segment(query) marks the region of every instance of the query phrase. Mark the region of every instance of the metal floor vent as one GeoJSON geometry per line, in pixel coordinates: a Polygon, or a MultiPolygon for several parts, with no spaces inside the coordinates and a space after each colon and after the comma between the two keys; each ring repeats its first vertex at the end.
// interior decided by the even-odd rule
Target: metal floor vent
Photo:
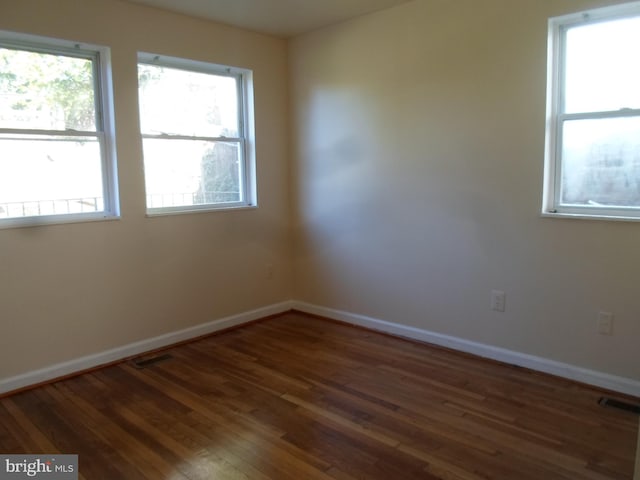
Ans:
{"type": "Polygon", "coordinates": [[[601,397],[598,403],[603,406],[615,408],[633,413],[640,415],[640,405],[637,405],[622,401],[605,397],[601,397]]]}
{"type": "Polygon", "coordinates": [[[140,357],[132,360],[133,364],[136,368],[141,369],[155,364],[157,363],[174,358],[169,354],[163,354],[154,357],[146,358],[140,357]]]}

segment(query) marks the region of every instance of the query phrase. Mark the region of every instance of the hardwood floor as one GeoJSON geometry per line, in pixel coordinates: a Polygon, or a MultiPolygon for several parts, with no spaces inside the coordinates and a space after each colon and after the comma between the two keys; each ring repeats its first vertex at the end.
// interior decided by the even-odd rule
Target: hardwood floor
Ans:
{"type": "Polygon", "coordinates": [[[639,416],[597,404],[601,391],[553,377],[391,337],[297,313],[290,313],[167,350],[172,358],[138,370],[130,361],[0,399],[0,453],[79,453],[80,478],[118,480],[254,479],[301,480],[325,479],[576,480],[633,479],[639,416]]]}
{"type": "Polygon", "coordinates": [[[635,473],[633,479],[636,480],[640,480],[640,421],[639,423],[638,434],[638,438],[636,450],[635,471],[634,469],[635,473]]]}

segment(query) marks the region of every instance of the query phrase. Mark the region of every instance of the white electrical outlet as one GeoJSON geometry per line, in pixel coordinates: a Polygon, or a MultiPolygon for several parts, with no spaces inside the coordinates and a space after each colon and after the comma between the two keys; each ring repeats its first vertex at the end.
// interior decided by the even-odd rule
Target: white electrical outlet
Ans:
{"type": "Polygon", "coordinates": [[[506,300],[505,292],[497,290],[492,290],[491,295],[491,310],[499,312],[505,312],[506,300]]]}
{"type": "Polygon", "coordinates": [[[614,318],[613,313],[609,312],[601,311],[598,313],[597,328],[597,332],[602,335],[612,335],[613,331],[613,320],[614,318]]]}

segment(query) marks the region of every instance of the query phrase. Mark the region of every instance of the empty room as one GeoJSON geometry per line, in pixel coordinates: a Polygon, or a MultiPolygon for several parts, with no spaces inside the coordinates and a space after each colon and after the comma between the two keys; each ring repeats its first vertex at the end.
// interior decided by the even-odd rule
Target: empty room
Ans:
{"type": "Polygon", "coordinates": [[[640,2],[595,0],[0,0],[0,479],[135,480],[257,479],[640,480],[640,88],[640,2]]]}

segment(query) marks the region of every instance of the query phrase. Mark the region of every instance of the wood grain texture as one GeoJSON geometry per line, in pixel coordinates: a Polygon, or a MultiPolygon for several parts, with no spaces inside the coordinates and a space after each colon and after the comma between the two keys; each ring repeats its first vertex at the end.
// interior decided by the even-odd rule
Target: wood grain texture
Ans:
{"type": "Polygon", "coordinates": [[[167,350],[174,358],[138,370],[129,361],[0,399],[0,453],[79,453],[81,479],[167,480],[226,479],[329,480],[377,479],[518,480],[633,479],[638,427],[638,415],[602,407],[597,402],[604,392],[562,379],[293,312],[167,350]]]}
{"type": "Polygon", "coordinates": [[[638,432],[638,437],[636,450],[635,469],[634,480],[640,480],[640,421],[639,419],[638,432]]]}

